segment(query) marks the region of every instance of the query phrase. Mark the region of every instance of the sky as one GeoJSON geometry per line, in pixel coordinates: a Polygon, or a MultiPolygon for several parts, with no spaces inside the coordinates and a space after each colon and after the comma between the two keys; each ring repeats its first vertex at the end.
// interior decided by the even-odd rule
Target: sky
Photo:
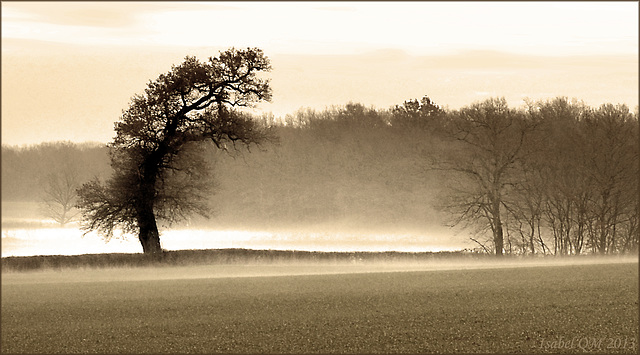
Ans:
{"type": "Polygon", "coordinates": [[[593,106],[608,102],[626,104],[633,110],[638,104],[638,2],[620,2],[151,2],[22,2],[2,1],[2,144],[21,145],[60,140],[109,142],[113,136],[113,126],[133,95],[144,90],[147,83],[190,54],[204,59],[230,47],[259,47],[271,58],[274,70],[270,73],[274,95],[272,103],[259,105],[256,112],[271,112],[281,117],[303,107],[318,109],[355,102],[379,108],[387,108],[407,100],[429,95],[437,104],[454,109],[491,97],[504,96],[511,106],[522,105],[524,98],[545,99],[561,96],[580,99],[593,106]]]}

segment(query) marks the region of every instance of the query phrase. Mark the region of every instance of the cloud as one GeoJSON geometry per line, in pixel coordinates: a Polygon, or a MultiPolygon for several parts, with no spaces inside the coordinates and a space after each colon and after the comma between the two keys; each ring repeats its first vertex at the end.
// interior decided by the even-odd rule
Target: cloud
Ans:
{"type": "Polygon", "coordinates": [[[55,42],[78,43],[95,46],[121,44],[136,46],[258,46],[286,53],[355,53],[365,49],[392,47],[401,48],[411,54],[441,54],[464,49],[496,50],[525,54],[637,54],[637,16],[632,15],[628,6],[601,5],[597,7],[577,5],[551,9],[545,4],[475,4],[420,2],[395,3],[379,2],[364,3],[246,2],[227,3],[221,2],[70,2],[2,2],[2,38],[22,38],[55,42]],[[546,21],[541,25],[539,18],[546,21]]]}
{"type": "Polygon", "coordinates": [[[17,3],[3,4],[3,12],[7,7],[14,14],[20,14],[20,16],[9,16],[8,20],[15,19],[26,21],[69,26],[85,26],[106,27],[110,28],[128,26],[134,24],[136,20],[137,11],[132,11],[131,6],[120,6],[116,7],[111,4],[100,3],[96,2],[86,3],[77,3],[72,7],[56,2],[32,4],[34,3],[17,3]]]}
{"type": "Polygon", "coordinates": [[[141,18],[151,14],[168,11],[189,9],[193,11],[204,10],[232,10],[238,7],[207,3],[186,3],[158,2],[120,2],[116,3],[106,2],[75,2],[71,5],[57,2],[40,2],[36,3],[20,2],[18,3],[3,3],[3,16],[3,20],[22,20],[66,26],[83,26],[109,28],[119,28],[135,26],[141,18]],[[8,17],[4,14],[8,10],[8,17]]]}

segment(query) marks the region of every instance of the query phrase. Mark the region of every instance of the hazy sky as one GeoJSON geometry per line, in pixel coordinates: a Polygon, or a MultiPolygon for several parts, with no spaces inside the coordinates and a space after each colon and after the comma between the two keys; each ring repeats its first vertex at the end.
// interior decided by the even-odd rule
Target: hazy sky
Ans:
{"type": "Polygon", "coordinates": [[[322,108],[352,101],[383,108],[427,94],[439,104],[456,108],[493,96],[505,96],[511,105],[520,105],[524,97],[551,98],[560,95],[582,99],[593,106],[606,102],[625,103],[632,108],[638,104],[638,2],[634,2],[242,2],[12,2],[2,1],[2,144],[28,144],[51,140],[94,141],[108,142],[113,135],[113,123],[127,106],[130,97],[144,89],[146,83],[189,54],[205,59],[229,47],[258,46],[272,59],[274,68],[271,74],[274,91],[273,103],[259,108],[280,115],[293,112],[300,107],[322,108]]]}

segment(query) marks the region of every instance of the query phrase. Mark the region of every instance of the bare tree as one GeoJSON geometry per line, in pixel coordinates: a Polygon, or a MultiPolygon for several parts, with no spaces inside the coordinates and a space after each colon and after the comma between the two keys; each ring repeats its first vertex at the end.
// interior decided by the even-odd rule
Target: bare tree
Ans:
{"type": "Polygon", "coordinates": [[[586,222],[588,218],[585,202],[591,187],[591,182],[585,171],[586,152],[584,147],[585,139],[579,128],[579,123],[588,114],[589,108],[581,102],[570,102],[566,97],[560,97],[549,101],[532,104],[530,111],[532,115],[537,115],[544,124],[544,143],[545,149],[538,155],[533,158],[544,182],[544,204],[543,209],[545,220],[553,235],[553,252],[558,255],[579,254],[583,248],[586,222]]]}
{"type": "Polygon", "coordinates": [[[76,208],[77,200],[77,195],[76,191],[80,185],[77,171],[67,167],[53,173],[49,173],[43,180],[44,188],[44,193],[42,207],[42,212],[44,216],[51,218],[58,223],[63,226],[70,222],[75,217],[80,213],[76,208]]]}
{"type": "Polygon", "coordinates": [[[42,176],[37,177],[41,187],[41,212],[43,216],[50,218],[63,226],[72,221],[79,213],[76,207],[77,199],[77,189],[80,185],[83,174],[87,172],[83,168],[83,163],[81,157],[81,151],[78,146],[70,142],[52,142],[48,143],[44,143],[35,150],[40,161],[40,170],[47,172],[42,176]]]}
{"type": "MultiPolygon", "coordinates": [[[[540,131],[544,135],[543,144],[546,148],[525,161],[541,179],[544,205],[544,219],[553,236],[553,253],[561,255],[578,254],[588,251],[596,253],[611,253],[621,249],[633,248],[637,222],[637,200],[633,191],[637,188],[638,166],[637,122],[626,106],[604,105],[597,109],[593,109],[580,102],[570,102],[563,97],[530,105],[529,112],[543,122],[544,130],[540,131]]],[[[522,190],[521,202],[526,204],[538,199],[540,191],[522,190]]],[[[522,187],[530,185],[537,180],[526,177],[521,183],[522,187]]]]}
{"type": "Polygon", "coordinates": [[[593,218],[589,226],[590,234],[589,243],[593,251],[602,254],[616,252],[620,245],[620,230],[622,225],[637,219],[635,202],[637,197],[633,192],[639,175],[637,158],[638,140],[635,129],[637,125],[634,117],[625,105],[604,104],[585,118],[583,128],[588,139],[586,146],[588,157],[586,172],[593,182],[589,203],[589,208],[593,218]]]}
{"type": "Polygon", "coordinates": [[[522,241],[522,254],[526,253],[535,254],[539,251],[546,255],[548,249],[541,232],[544,207],[546,202],[545,195],[545,189],[546,185],[540,171],[529,165],[522,165],[521,175],[513,189],[507,205],[509,214],[513,220],[512,227],[515,233],[519,234],[522,241]]]}
{"type": "Polygon", "coordinates": [[[451,172],[449,182],[450,194],[446,209],[457,217],[453,224],[473,225],[480,231],[491,231],[494,254],[501,257],[504,250],[504,215],[508,207],[506,198],[516,184],[514,170],[523,154],[523,148],[529,133],[535,129],[535,124],[528,121],[523,113],[509,108],[505,99],[490,99],[464,108],[454,113],[448,124],[448,133],[454,144],[447,157],[443,161],[435,162],[438,168],[451,172]]]}

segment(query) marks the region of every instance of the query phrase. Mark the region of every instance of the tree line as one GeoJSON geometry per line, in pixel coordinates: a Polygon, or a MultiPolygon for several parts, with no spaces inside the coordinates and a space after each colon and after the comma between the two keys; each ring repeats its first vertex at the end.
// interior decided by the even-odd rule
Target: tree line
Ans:
{"type": "Polygon", "coordinates": [[[24,147],[2,146],[2,173],[2,201],[25,201],[40,202],[39,214],[63,225],[77,219],[79,212],[76,207],[77,201],[77,190],[83,182],[88,180],[95,176],[107,176],[110,172],[110,167],[106,158],[108,151],[104,145],[97,143],[47,142],[24,147]]]}
{"type": "MultiPolygon", "coordinates": [[[[208,198],[213,210],[212,220],[193,219],[192,226],[243,225],[266,228],[282,225],[325,227],[329,224],[356,229],[372,223],[375,228],[426,228],[449,217],[444,223],[468,227],[482,250],[495,254],[499,236],[498,221],[503,227],[503,252],[510,254],[572,254],[634,252],[638,246],[638,114],[630,114],[625,106],[604,105],[596,109],[562,97],[543,102],[531,102],[521,110],[510,109],[502,100],[490,100],[452,111],[425,109],[419,100],[411,100],[387,110],[368,108],[360,104],[349,104],[318,111],[305,109],[289,115],[279,123],[268,115],[254,119],[271,122],[279,144],[229,156],[209,148],[205,156],[213,170],[212,191],[208,198]],[[498,121],[489,117],[493,114],[522,122],[498,121]],[[492,197],[500,197],[499,208],[494,210],[492,197]],[[496,127],[483,124],[482,119],[496,123],[496,127]]],[[[94,176],[109,177],[108,152],[105,146],[57,142],[22,148],[2,146],[2,199],[40,201],[51,207],[52,190],[63,181],[72,182],[72,192],[94,176]]]]}
{"type": "MultiPolygon", "coordinates": [[[[71,184],[63,172],[74,171],[72,181],[94,181],[84,187],[84,205],[105,208],[88,219],[109,229],[125,219],[134,230],[140,223],[141,206],[130,205],[126,216],[112,213],[141,195],[144,162],[160,149],[165,155],[152,157],[156,176],[144,178],[154,183],[143,192],[156,199],[152,209],[161,226],[177,225],[227,227],[251,225],[259,229],[287,225],[321,229],[331,225],[341,228],[403,229],[424,230],[441,223],[462,228],[483,252],[494,254],[532,254],[573,255],[589,253],[608,254],[638,251],[640,205],[638,112],[633,113],[624,105],[605,104],[595,108],[563,97],[540,101],[528,101],[522,108],[510,108],[504,99],[493,98],[455,110],[443,109],[426,96],[419,100],[413,99],[387,109],[374,109],[355,103],[318,110],[302,109],[279,119],[267,114],[255,117],[234,108],[269,95],[265,82],[250,80],[215,91],[218,82],[207,75],[241,76],[247,79],[248,70],[269,69],[268,62],[259,51],[232,51],[206,64],[190,58],[151,84],[145,95],[135,97],[117,127],[118,137],[110,149],[58,143],[21,149],[2,146],[3,199],[36,199],[35,186],[41,187],[40,199],[71,184]],[[167,140],[160,132],[171,117],[182,119],[171,132],[183,132],[167,140]],[[156,114],[167,107],[175,116],[156,114]],[[196,211],[211,219],[191,216],[196,211]],[[59,158],[43,158],[52,152],[59,158]],[[41,176],[36,186],[34,176],[41,176]]],[[[60,197],[51,204],[64,211],[60,197]]]]}
{"type": "Polygon", "coordinates": [[[393,171],[411,174],[431,185],[431,192],[426,200],[439,210],[447,212],[449,225],[465,227],[474,234],[471,238],[487,253],[572,255],[588,253],[602,254],[637,252],[639,238],[640,190],[638,112],[632,113],[626,105],[605,104],[595,108],[578,101],[560,97],[549,100],[527,101],[523,108],[510,108],[502,97],[475,103],[457,110],[443,110],[426,96],[420,100],[410,100],[387,110],[375,110],[352,104],[336,110],[298,112],[288,118],[290,125],[301,131],[311,131],[326,142],[341,137],[348,142],[334,146],[342,146],[342,151],[357,151],[363,160],[351,159],[352,166],[383,160],[390,168],[394,162],[404,161],[393,171]]]}

